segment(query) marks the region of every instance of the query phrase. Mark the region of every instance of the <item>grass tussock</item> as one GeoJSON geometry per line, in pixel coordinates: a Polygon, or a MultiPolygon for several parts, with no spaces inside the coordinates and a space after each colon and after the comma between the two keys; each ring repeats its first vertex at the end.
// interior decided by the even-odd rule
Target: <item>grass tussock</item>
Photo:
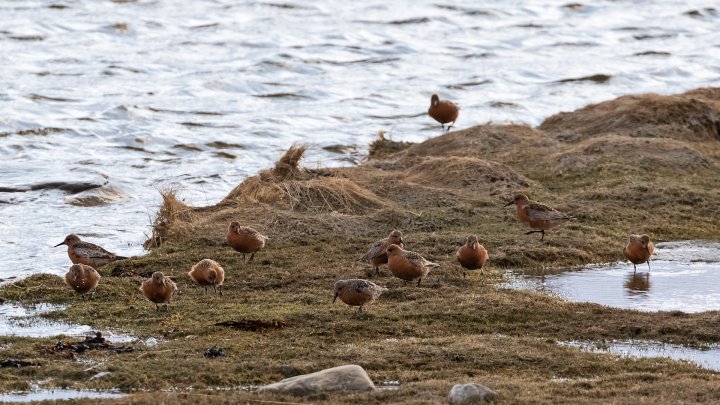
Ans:
{"type": "Polygon", "coordinates": [[[393,141],[387,138],[384,131],[380,131],[377,138],[369,145],[368,158],[375,159],[383,158],[403,150],[412,145],[410,142],[403,142],[393,141]]]}
{"type": "Polygon", "coordinates": [[[193,219],[192,208],[187,205],[178,199],[178,192],[177,188],[167,188],[159,191],[163,201],[157,215],[152,224],[152,235],[145,241],[144,246],[147,249],[152,249],[161,246],[170,233],[171,229],[176,228],[181,224],[191,224],[193,219]]]}
{"type": "Polygon", "coordinates": [[[397,145],[386,139],[368,162],[356,167],[311,170],[300,167],[304,147],[292,147],[275,166],[243,181],[219,205],[191,208],[177,200],[175,192],[165,194],[157,221],[158,247],[144,257],[116,262],[98,269],[103,277],[94,301],[82,301],[56,276],[35,276],[0,288],[0,301],[65,304],[68,308],[44,316],[160,340],[156,347],[136,342],[133,353],[113,354],[92,351],[70,358],[37,352],[38,345],[53,345],[54,339],[0,337],[0,357],[26,360],[43,366],[3,370],[0,390],[25,389],[38,380],[46,386],[98,389],[118,388],[133,392],[127,403],[263,402],[338,403],[442,403],[454,383],[479,382],[498,392],[498,403],[647,403],[720,402],[720,374],[668,359],[633,359],[589,353],[557,344],[564,341],[634,339],[693,345],[720,344],[718,313],[642,312],[565,301],[553,295],[504,289],[504,268],[561,272],[581,264],[622,260],[622,248],[630,233],[648,233],[655,242],[683,239],[720,239],[720,145],[707,125],[718,111],[719,90],[704,89],[678,96],[635,96],[579,110],[535,129],[521,125],[484,125],[444,134],[421,143],[397,145]],[[399,389],[365,394],[322,394],[300,398],[280,394],[245,392],[241,387],[272,383],[287,376],[350,363],[362,365],[377,386],[399,381],[399,389]],[[385,266],[377,277],[371,266],[354,260],[393,228],[402,230],[406,247],[441,265],[420,286],[406,285],[390,276],[385,266]],[[548,232],[542,242],[519,224],[511,207],[502,207],[515,190],[578,218],[548,232]],[[360,318],[351,315],[355,310],[340,303],[331,306],[333,284],[339,278],[368,278],[390,289],[360,318]],[[128,275],[162,271],[179,285],[170,313],[158,312],[137,290],[142,278],[109,276],[120,265],[128,275]],[[250,264],[225,243],[225,232],[231,219],[254,227],[271,238],[250,264]],[[491,257],[482,282],[475,271],[464,280],[453,256],[470,232],[480,236],[491,257]],[[223,295],[207,294],[185,275],[191,266],[204,257],[214,258],[227,270],[223,295]],[[202,354],[216,345],[227,356],[209,360],[202,354]],[[249,327],[281,321],[286,327],[249,327]],[[90,379],[101,370],[112,373],[100,379],[90,379]],[[238,322],[239,329],[221,326],[228,321],[238,322]],[[174,393],[177,386],[193,388],[174,393]]]}

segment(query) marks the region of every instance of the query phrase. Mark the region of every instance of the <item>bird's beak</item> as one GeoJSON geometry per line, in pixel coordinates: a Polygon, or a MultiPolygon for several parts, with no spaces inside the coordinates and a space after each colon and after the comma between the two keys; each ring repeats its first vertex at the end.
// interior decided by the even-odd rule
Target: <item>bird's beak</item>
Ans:
{"type": "Polygon", "coordinates": [[[404,245],[404,241],[401,237],[399,240],[399,244],[400,243],[404,245]]]}
{"type": "Polygon", "coordinates": [[[511,201],[509,202],[502,207],[506,207],[511,205],[515,202],[513,201],[511,201]]]}
{"type": "Polygon", "coordinates": [[[55,247],[56,247],[66,244],[65,241],[62,242],[54,246],[55,247]]]}
{"type": "Polygon", "coordinates": [[[334,296],[332,303],[334,304],[339,294],[337,292],[334,296]]]}

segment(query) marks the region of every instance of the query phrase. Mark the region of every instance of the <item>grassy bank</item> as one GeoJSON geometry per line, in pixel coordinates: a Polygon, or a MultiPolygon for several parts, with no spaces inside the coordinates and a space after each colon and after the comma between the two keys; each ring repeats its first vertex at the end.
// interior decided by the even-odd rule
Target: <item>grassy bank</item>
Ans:
{"type": "Polygon", "coordinates": [[[56,340],[0,337],[0,357],[37,361],[43,366],[1,371],[0,391],[27,388],[29,381],[43,381],[47,386],[155,391],[191,387],[199,390],[181,393],[151,392],[132,394],[133,402],[252,401],[441,403],[454,383],[478,381],[498,391],[500,402],[605,403],[611,401],[643,403],[720,401],[718,374],[683,363],[660,359],[633,360],[588,353],[556,345],[556,341],[635,338],[694,345],[720,342],[718,312],[687,314],[679,312],[647,313],[563,301],[547,295],[499,288],[504,268],[566,270],[568,266],[620,260],[629,233],[648,233],[656,241],[686,239],[720,240],[720,89],[703,89],[677,96],[629,96],[551,117],[536,129],[520,125],[484,125],[450,133],[419,144],[396,143],[382,138],[371,146],[369,160],[358,167],[313,170],[301,168],[302,147],[291,149],[275,166],[243,181],[214,207],[187,207],[171,192],[166,193],[148,246],[155,248],[147,255],[99,268],[104,278],[94,301],[84,302],[73,295],[57,276],[37,275],[0,290],[0,300],[27,303],[50,302],[69,306],[49,317],[162,340],[157,346],[136,345],[133,353],[89,352],[73,357],[40,354],[37,348],[54,344],[56,340]],[[403,230],[407,247],[442,265],[419,288],[384,275],[372,279],[390,288],[361,320],[352,316],[353,308],[331,303],[333,282],[339,278],[370,277],[370,265],[354,261],[370,244],[396,228],[403,230]],[[400,390],[350,396],[326,395],[306,399],[245,392],[205,391],[201,389],[262,385],[291,375],[349,363],[361,364],[377,384],[399,380],[400,390]],[[501,206],[519,191],[578,218],[547,234],[543,243],[537,235],[525,235],[512,210],[501,206]],[[158,312],[138,294],[139,277],[109,277],[113,270],[141,272],[163,271],[177,282],[181,291],[170,313],[158,312]],[[491,267],[483,283],[475,273],[463,281],[452,256],[470,232],[479,234],[490,254],[491,267]],[[254,227],[272,239],[250,265],[224,243],[226,228],[231,219],[254,227]],[[207,256],[219,261],[226,270],[225,296],[207,295],[186,276],[192,264],[207,256]],[[244,319],[283,320],[288,327],[247,332],[214,325],[218,322],[244,319]],[[214,345],[225,349],[226,357],[208,360],[202,354],[214,345]],[[89,380],[98,371],[112,372],[102,379],[89,380]]]}

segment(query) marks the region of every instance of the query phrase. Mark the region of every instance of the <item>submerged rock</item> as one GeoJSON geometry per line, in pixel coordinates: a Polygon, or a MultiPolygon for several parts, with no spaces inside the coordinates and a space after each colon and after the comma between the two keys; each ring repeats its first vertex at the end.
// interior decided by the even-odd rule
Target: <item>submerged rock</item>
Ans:
{"type": "Polygon", "coordinates": [[[319,371],[314,373],[296,376],[282,380],[276,383],[260,387],[259,391],[274,391],[288,393],[295,395],[307,395],[325,391],[341,391],[346,392],[369,391],[375,390],[375,386],[363,368],[357,365],[345,365],[319,371]]]}
{"type": "Polygon", "coordinates": [[[484,403],[487,402],[492,401],[497,397],[496,393],[487,387],[476,383],[468,383],[464,384],[457,384],[453,386],[448,395],[448,400],[450,405],[460,405],[484,403]]]}

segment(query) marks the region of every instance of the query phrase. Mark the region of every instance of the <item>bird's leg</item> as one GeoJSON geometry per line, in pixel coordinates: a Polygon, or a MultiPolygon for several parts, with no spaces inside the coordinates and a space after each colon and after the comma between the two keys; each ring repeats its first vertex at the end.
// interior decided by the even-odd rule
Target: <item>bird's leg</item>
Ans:
{"type": "Polygon", "coordinates": [[[378,276],[380,275],[379,270],[379,266],[375,266],[376,274],[378,276]]]}
{"type": "Polygon", "coordinates": [[[217,293],[217,291],[216,284],[213,282],[212,286],[215,293],[217,293]]]}
{"type": "Polygon", "coordinates": [[[648,268],[649,273],[651,269],[650,268],[650,260],[648,260],[647,262],[648,268]]]}
{"type": "Polygon", "coordinates": [[[208,290],[207,286],[204,287],[205,293],[206,296],[207,294],[208,290]]]}
{"type": "Polygon", "coordinates": [[[420,284],[422,280],[422,278],[419,278],[418,281],[417,286],[420,286],[420,284]]]}
{"type": "Polygon", "coordinates": [[[169,303],[165,303],[165,306],[166,312],[167,312],[171,311],[169,309],[169,303]]]}
{"type": "Polygon", "coordinates": [[[463,271],[463,279],[466,279],[466,273],[467,272],[463,271]]]}
{"type": "Polygon", "coordinates": [[[634,273],[635,275],[637,268],[636,270],[636,266],[637,265],[633,264],[634,268],[634,273]]]}
{"type": "Polygon", "coordinates": [[[250,260],[249,258],[248,263],[252,262],[254,259],[254,253],[255,253],[254,251],[251,255],[250,260]]]}
{"type": "Polygon", "coordinates": [[[83,301],[85,301],[86,300],[85,295],[83,292],[81,295],[83,301]]]}
{"type": "Polygon", "coordinates": [[[246,257],[245,253],[243,253],[243,259],[245,262],[246,257]]]}
{"type": "Polygon", "coordinates": [[[94,299],[94,295],[96,291],[96,289],[93,289],[90,296],[91,299],[94,299]]]}
{"type": "Polygon", "coordinates": [[[156,311],[159,311],[159,306],[156,302],[156,311]]]}
{"type": "Polygon", "coordinates": [[[445,128],[444,124],[441,123],[442,132],[444,133],[445,132],[445,128]]]}
{"type": "Polygon", "coordinates": [[[222,297],[223,293],[223,287],[221,284],[219,287],[219,293],[222,297]]]}
{"type": "Polygon", "coordinates": [[[545,240],[544,239],[545,230],[544,232],[544,230],[541,230],[541,241],[545,240]]]}

